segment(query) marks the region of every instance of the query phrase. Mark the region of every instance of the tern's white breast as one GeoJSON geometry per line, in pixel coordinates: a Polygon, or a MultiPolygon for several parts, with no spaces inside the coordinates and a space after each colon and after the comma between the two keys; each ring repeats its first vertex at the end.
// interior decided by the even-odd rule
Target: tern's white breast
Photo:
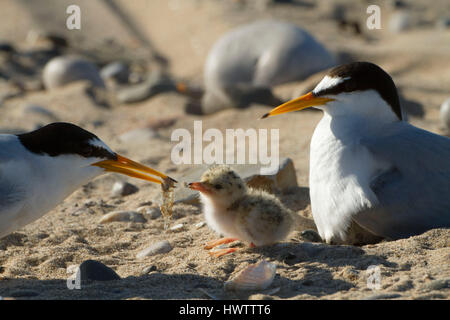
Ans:
{"type": "Polygon", "coordinates": [[[316,128],[311,141],[310,166],[310,192],[312,212],[314,219],[321,237],[328,242],[334,238],[345,240],[347,229],[351,221],[352,216],[364,208],[373,206],[377,201],[369,186],[371,177],[379,170],[388,165],[374,158],[366,148],[359,144],[364,125],[357,119],[350,117],[336,117],[332,120],[331,116],[326,113],[316,128]]]}

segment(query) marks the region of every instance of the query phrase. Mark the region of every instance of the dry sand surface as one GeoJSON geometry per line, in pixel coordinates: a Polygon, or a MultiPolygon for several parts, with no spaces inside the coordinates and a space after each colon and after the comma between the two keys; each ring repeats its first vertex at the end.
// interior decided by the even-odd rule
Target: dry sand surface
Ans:
{"type": "MultiPolygon", "coordinates": [[[[198,228],[196,224],[205,220],[200,207],[183,204],[175,205],[172,225],[182,223],[184,228],[175,232],[163,230],[163,218],[149,219],[145,223],[127,222],[98,223],[103,214],[116,210],[134,210],[144,204],[155,206],[160,190],[157,185],[110,174],[100,177],[82,187],[49,213],[22,229],[0,240],[0,296],[12,296],[29,299],[207,299],[214,297],[221,299],[354,299],[377,298],[400,299],[450,299],[450,230],[437,229],[406,239],[363,246],[335,246],[304,241],[299,230],[293,232],[286,242],[265,248],[251,249],[219,258],[211,258],[202,246],[217,236],[206,226],[198,228]],[[233,277],[247,266],[264,259],[277,264],[277,274],[271,286],[262,292],[235,293],[223,290],[224,282],[233,277]],[[122,280],[84,283],[81,290],[67,290],[67,267],[89,259],[100,261],[117,272],[122,280]],[[150,245],[167,239],[173,248],[170,252],[137,259],[136,254],[150,245]],[[128,181],[139,187],[139,192],[125,197],[113,197],[110,192],[115,181],[128,181]],[[367,287],[367,267],[378,265],[381,272],[381,288],[374,290],[367,287]]],[[[414,125],[439,133],[439,106],[450,94],[450,29],[438,29],[434,23],[444,17],[450,17],[449,1],[407,1],[414,26],[401,33],[390,33],[388,25],[394,7],[382,2],[382,30],[368,31],[365,26],[365,5],[358,6],[352,1],[297,1],[293,4],[257,5],[258,1],[210,1],[206,0],[160,1],[118,1],[155,49],[168,59],[171,75],[201,85],[203,64],[210,47],[221,34],[244,22],[271,17],[290,21],[306,29],[343,61],[368,60],[378,64],[391,74],[397,86],[406,100],[423,106],[424,117],[409,117],[414,125]],[[347,5],[349,17],[361,23],[362,35],[339,29],[332,17],[333,8],[340,3],[347,5]]],[[[321,117],[320,112],[308,111],[261,121],[256,120],[269,109],[256,104],[244,110],[230,109],[207,116],[185,115],[184,108],[188,98],[174,93],[164,93],[139,103],[102,108],[89,96],[86,83],[79,82],[51,91],[34,91],[5,101],[1,107],[0,129],[28,131],[49,120],[40,115],[28,115],[22,110],[29,104],[37,104],[54,113],[58,120],[75,123],[95,133],[115,151],[178,178],[190,170],[188,165],[173,165],[169,155],[175,143],[170,140],[172,131],[178,127],[193,131],[193,120],[203,120],[203,128],[280,128],[280,156],[291,158],[294,162],[299,187],[279,196],[288,207],[305,216],[310,216],[308,192],[309,144],[315,126],[321,117]],[[155,138],[125,143],[118,138],[125,132],[174,118],[171,123],[159,127],[155,138]]],[[[91,1],[69,1],[92,9],[82,30],[89,43],[113,36],[126,45],[132,46],[136,41],[127,29],[115,21],[105,6],[91,1]]],[[[0,16],[0,37],[24,46],[27,30],[44,25],[45,17],[25,11],[19,2],[4,0],[0,16]]],[[[275,90],[288,97],[299,87],[312,85],[307,82],[281,86],[275,90]]]]}

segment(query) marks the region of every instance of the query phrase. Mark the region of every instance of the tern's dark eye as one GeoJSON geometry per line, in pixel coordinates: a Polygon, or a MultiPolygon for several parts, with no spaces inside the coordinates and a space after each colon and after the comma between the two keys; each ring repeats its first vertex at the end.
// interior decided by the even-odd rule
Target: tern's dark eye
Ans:
{"type": "Polygon", "coordinates": [[[80,151],[80,154],[84,157],[88,157],[92,156],[93,152],[93,147],[89,145],[85,145],[84,147],[83,145],[80,151]]]}
{"type": "Polygon", "coordinates": [[[222,185],[218,184],[214,185],[214,187],[217,191],[218,190],[222,189],[222,185]]]}

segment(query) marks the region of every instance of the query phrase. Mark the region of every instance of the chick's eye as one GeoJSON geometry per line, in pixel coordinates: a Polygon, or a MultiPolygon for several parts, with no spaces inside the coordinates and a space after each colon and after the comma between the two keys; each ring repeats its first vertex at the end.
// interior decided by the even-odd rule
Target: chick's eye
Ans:
{"type": "Polygon", "coordinates": [[[215,186],[214,184],[214,188],[218,190],[222,189],[222,185],[218,184],[216,184],[215,186]]]}

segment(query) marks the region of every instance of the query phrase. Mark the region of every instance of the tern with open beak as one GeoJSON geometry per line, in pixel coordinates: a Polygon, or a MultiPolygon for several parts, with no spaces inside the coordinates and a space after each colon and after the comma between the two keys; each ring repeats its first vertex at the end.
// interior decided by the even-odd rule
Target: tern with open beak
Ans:
{"type": "Polygon", "coordinates": [[[95,135],[75,125],[68,123],[53,123],[28,133],[16,135],[0,134],[0,238],[38,219],[61,202],[78,188],[92,179],[107,172],[115,172],[160,184],[166,179],[173,179],[157,171],[119,155],[113,151],[95,135]]]}
{"type": "Polygon", "coordinates": [[[418,128],[404,121],[395,84],[389,75],[374,63],[356,62],[333,68],[313,90],[305,95],[281,105],[266,114],[263,118],[312,107],[323,110],[324,116],[315,129],[311,142],[309,183],[312,213],[321,237],[329,243],[365,243],[369,242],[351,235],[357,229],[376,238],[399,239],[422,233],[433,228],[450,227],[450,139],[418,128]]]}

